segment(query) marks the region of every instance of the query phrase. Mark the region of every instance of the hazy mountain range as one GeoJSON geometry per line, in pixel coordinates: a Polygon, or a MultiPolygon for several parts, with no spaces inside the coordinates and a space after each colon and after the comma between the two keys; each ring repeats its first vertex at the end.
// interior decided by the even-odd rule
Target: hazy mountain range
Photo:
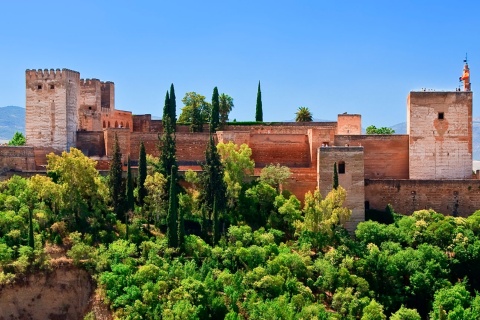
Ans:
{"type": "MultiPolygon", "coordinates": [[[[25,108],[14,106],[8,106],[4,107],[0,107],[0,144],[8,142],[13,136],[16,131],[18,131],[25,134],[25,108]]],[[[473,160],[480,160],[480,118],[473,118],[473,160]]],[[[394,129],[396,134],[406,134],[406,122],[402,122],[389,127],[394,129]]],[[[152,119],[159,119],[161,118],[152,116],[152,119]]],[[[322,120],[314,119],[317,121],[330,121],[328,120],[322,120]]]]}

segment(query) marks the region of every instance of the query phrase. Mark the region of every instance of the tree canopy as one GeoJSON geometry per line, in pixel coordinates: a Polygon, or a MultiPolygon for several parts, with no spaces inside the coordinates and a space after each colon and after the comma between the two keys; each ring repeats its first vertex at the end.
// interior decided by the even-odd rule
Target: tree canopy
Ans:
{"type": "Polygon", "coordinates": [[[396,131],[391,128],[387,127],[382,127],[378,128],[373,125],[371,125],[366,128],[366,133],[369,134],[394,134],[395,132],[396,131]]]}

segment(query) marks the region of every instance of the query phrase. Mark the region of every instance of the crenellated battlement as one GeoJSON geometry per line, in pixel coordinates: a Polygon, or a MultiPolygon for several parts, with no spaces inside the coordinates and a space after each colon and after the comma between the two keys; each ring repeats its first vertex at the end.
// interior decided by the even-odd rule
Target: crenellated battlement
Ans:
{"type": "Polygon", "coordinates": [[[60,70],[61,69],[39,69],[38,70],[32,69],[26,69],[26,81],[45,80],[57,80],[76,79],[80,79],[80,74],[79,72],[64,68],[60,70]]]}
{"type": "Polygon", "coordinates": [[[96,85],[103,83],[98,79],[94,78],[90,79],[88,78],[86,79],[80,79],[80,85],[83,87],[93,87],[98,86],[96,85]]]}

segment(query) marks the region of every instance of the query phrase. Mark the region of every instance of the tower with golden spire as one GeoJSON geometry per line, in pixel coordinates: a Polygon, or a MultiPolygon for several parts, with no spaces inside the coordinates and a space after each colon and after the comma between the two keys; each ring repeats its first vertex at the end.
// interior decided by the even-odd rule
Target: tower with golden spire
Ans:
{"type": "Polygon", "coordinates": [[[463,83],[464,91],[471,91],[470,74],[467,58],[467,55],[464,61],[465,65],[464,63],[463,75],[461,76],[459,80],[464,82],[463,83]]]}

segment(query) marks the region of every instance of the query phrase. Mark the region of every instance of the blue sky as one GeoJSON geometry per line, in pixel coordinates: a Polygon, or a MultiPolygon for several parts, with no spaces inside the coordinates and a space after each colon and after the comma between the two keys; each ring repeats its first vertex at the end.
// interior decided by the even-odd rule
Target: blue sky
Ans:
{"type": "MultiPolygon", "coordinates": [[[[233,97],[235,106],[229,120],[254,121],[257,86],[261,80],[264,121],[279,121],[293,119],[299,106],[309,107],[316,119],[335,120],[338,113],[361,113],[363,125],[389,126],[406,120],[406,98],[409,91],[424,88],[440,90],[455,90],[462,71],[464,55],[467,51],[472,78],[472,88],[475,92],[480,52],[480,1],[424,1],[420,0],[376,1],[259,1],[52,1],[1,1],[0,9],[3,14],[0,23],[1,52],[0,105],[25,105],[25,69],[68,68],[81,72],[81,78],[94,78],[116,82],[116,109],[131,110],[135,114],[161,115],[166,90],[174,82],[177,99],[177,116],[182,106],[181,99],[186,92],[193,91],[204,95],[210,100],[214,86],[233,97]]],[[[474,108],[474,116],[480,115],[474,108]]]]}

